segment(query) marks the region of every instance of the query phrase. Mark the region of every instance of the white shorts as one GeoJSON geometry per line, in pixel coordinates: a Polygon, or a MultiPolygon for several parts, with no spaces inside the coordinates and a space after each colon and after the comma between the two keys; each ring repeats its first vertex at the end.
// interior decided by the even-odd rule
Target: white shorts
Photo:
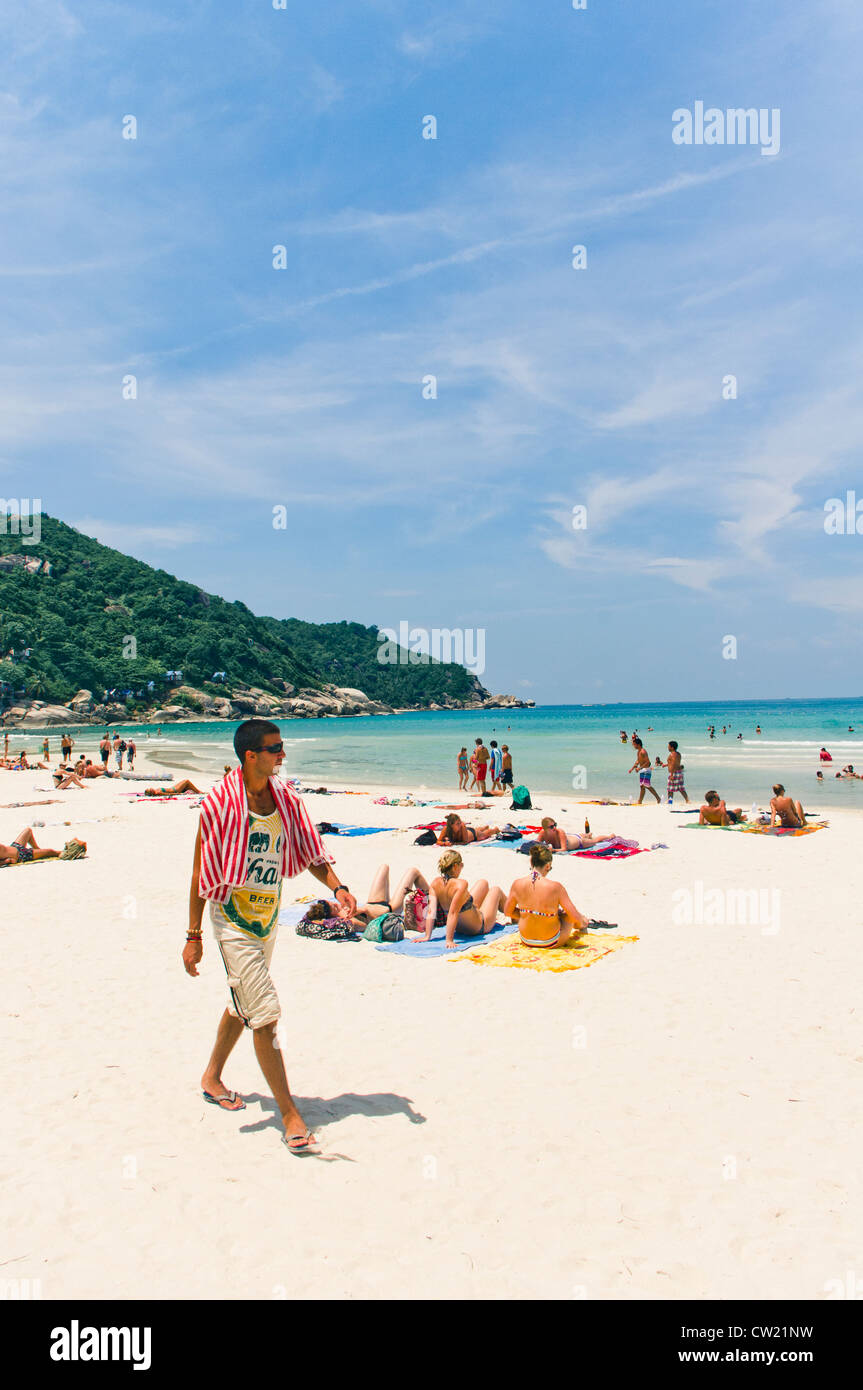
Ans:
{"type": "Polygon", "coordinates": [[[243,1021],[246,1027],[256,1029],[277,1021],[281,1014],[279,999],[269,969],[278,931],[277,926],[265,940],[260,941],[231,929],[226,931],[217,920],[217,905],[211,904],[211,915],[215,936],[226,970],[229,993],[228,1012],[243,1021]]]}

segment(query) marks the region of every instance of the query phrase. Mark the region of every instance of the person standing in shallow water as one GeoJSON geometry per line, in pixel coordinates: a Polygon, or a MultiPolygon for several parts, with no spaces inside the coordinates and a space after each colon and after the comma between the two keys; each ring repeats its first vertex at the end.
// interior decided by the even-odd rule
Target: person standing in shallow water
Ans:
{"type": "Polygon", "coordinates": [[[238,726],[233,743],[240,764],[204,799],[194,854],[186,944],[181,959],[188,975],[197,976],[203,953],[202,916],[207,900],[216,942],[227,973],[230,1001],[219,1023],[214,1049],[201,1079],[204,1100],[226,1110],[244,1109],[243,1099],[223,1086],[222,1071],[245,1026],[252,1031],[257,1060],[281,1112],[285,1143],[292,1153],[310,1152],[316,1139],[299,1113],[290,1091],[275,1028],[282,1011],[269,969],[276,938],[282,881],[307,869],[352,917],[357,911],[356,899],[340,880],[302,801],[276,778],[285,753],[278,726],[267,720],[251,719],[238,726]]]}
{"type": "Polygon", "coordinates": [[[467,783],[469,768],[467,751],[466,746],[462,746],[457,757],[458,785],[458,790],[467,790],[467,783]]]}

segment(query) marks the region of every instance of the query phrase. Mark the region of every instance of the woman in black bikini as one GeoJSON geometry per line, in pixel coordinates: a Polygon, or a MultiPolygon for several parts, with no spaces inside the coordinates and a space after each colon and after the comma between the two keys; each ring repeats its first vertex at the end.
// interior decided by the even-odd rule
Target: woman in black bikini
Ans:
{"type": "Polygon", "coordinates": [[[436,843],[443,846],[458,845],[467,845],[478,841],[482,841],[495,837],[498,833],[498,827],[483,826],[476,828],[466,825],[457,813],[450,813],[447,817],[444,825],[437,839],[436,843]]]}
{"type": "Polygon", "coordinates": [[[406,894],[413,889],[418,889],[428,898],[430,891],[428,883],[418,868],[411,868],[404,874],[395,893],[391,895],[389,887],[389,864],[381,864],[375,874],[369,889],[368,901],[358,905],[356,915],[344,919],[342,906],[335,900],[319,900],[311,904],[305,916],[310,921],[338,918],[351,922],[360,932],[376,917],[388,912],[401,913],[406,894]]]}
{"type": "Polygon", "coordinates": [[[503,900],[503,891],[498,887],[489,885],[486,880],[478,880],[469,891],[467,881],[459,876],[463,867],[462,858],[456,849],[448,849],[439,859],[440,876],[435,878],[432,882],[425,927],[425,936],[415,940],[430,940],[435,927],[446,927],[446,949],[452,949],[455,945],[454,937],[457,930],[461,935],[476,936],[488,933],[495,925],[498,912],[503,900]]]}

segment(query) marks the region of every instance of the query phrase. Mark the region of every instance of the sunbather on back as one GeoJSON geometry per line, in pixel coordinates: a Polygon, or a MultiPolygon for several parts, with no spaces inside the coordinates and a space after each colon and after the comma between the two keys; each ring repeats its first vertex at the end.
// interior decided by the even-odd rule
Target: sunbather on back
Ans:
{"type": "Polygon", "coordinates": [[[544,817],[541,823],[542,829],[538,837],[539,841],[550,846],[554,852],[567,852],[590,849],[599,844],[616,839],[615,834],[593,835],[589,833],[569,832],[559,827],[551,817],[544,817]]]}
{"type": "Polygon", "coordinates": [[[16,836],[11,845],[0,844],[0,867],[5,867],[23,863],[29,863],[47,859],[60,858],[61,852],[53,849],[41,848],[36,843],[32,828],[27,827],[16,836]]]}

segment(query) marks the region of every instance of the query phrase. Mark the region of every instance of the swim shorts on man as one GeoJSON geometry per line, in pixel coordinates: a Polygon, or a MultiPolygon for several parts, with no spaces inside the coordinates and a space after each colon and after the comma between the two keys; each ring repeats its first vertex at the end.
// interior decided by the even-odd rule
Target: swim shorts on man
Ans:
{"type": "Polygon", "coordinates": [[[282,1014],[269,968],[277,934],[281,892],[281,852],[284,829],[279,811],[265,817],[250,814],[245,880],[242,886],[234,888],[224,904],[210,903],[210,914],[215,936],[226,968],[230,998],[227,1010],[253,1030],[276,1021],[282,1014]]]}

